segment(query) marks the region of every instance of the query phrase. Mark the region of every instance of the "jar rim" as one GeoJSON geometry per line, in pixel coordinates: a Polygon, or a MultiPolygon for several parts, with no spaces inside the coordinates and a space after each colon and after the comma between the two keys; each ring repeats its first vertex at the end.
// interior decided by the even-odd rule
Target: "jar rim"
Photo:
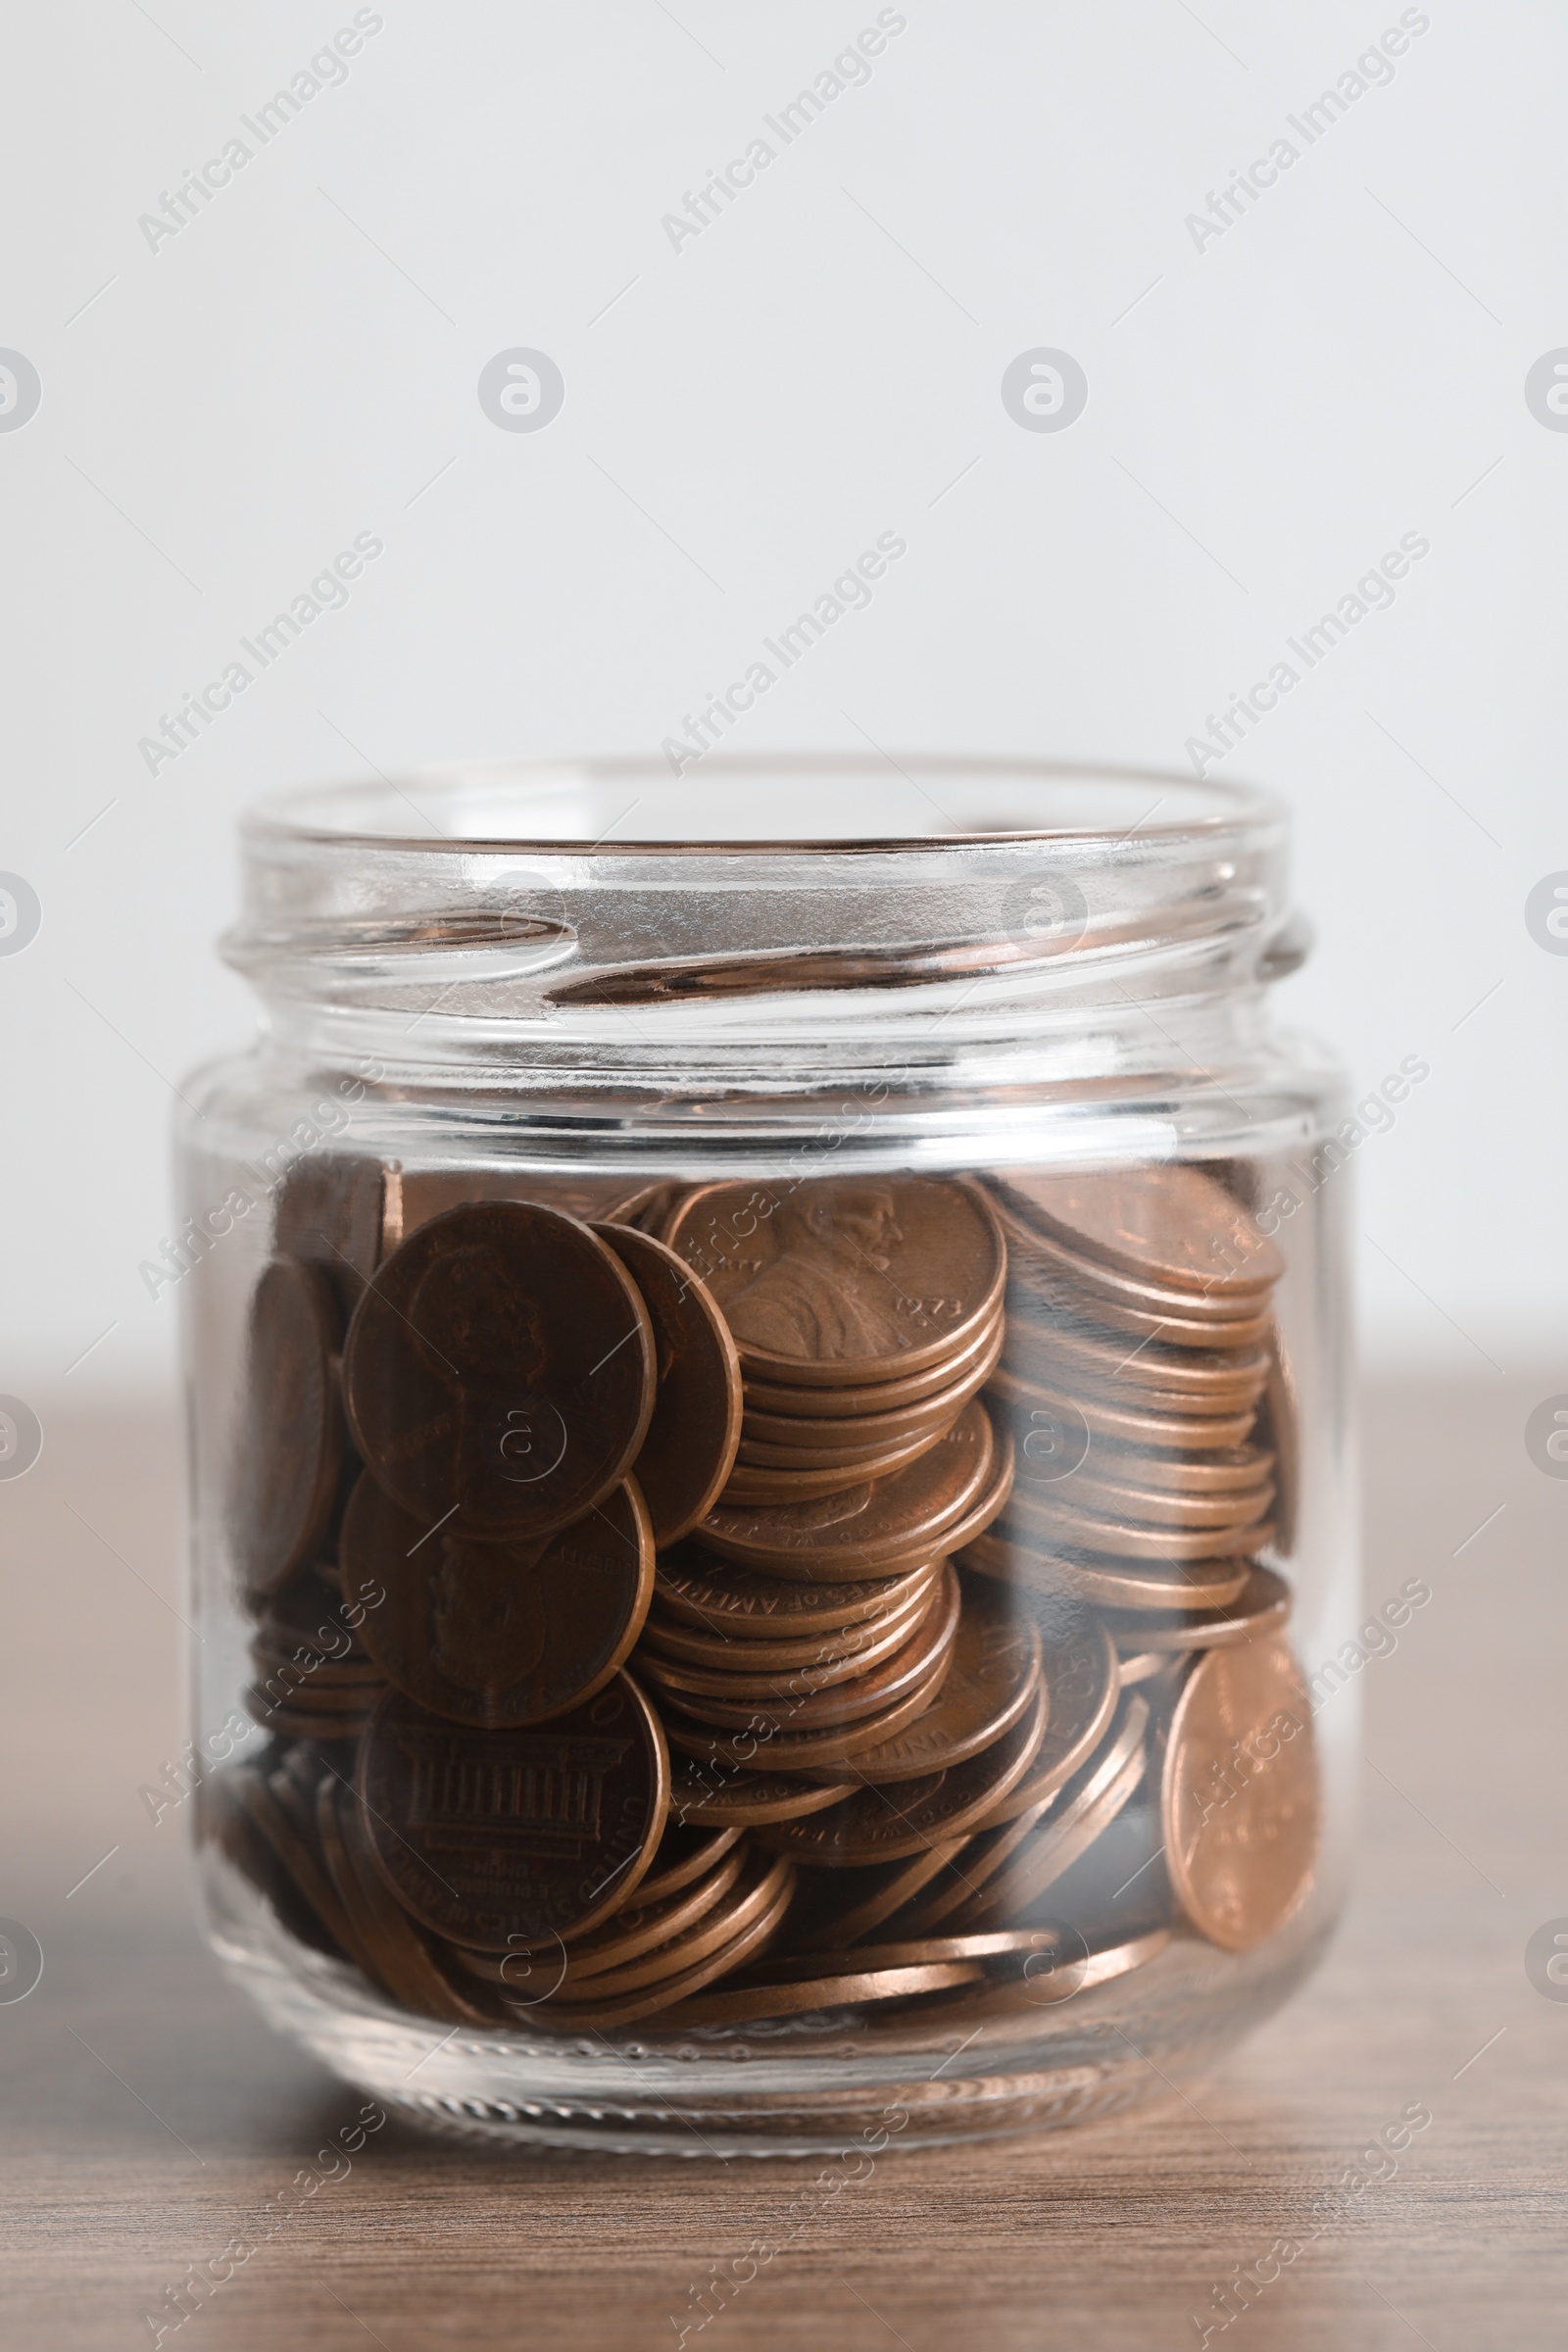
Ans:
{"type": "Polygon", "coordinates": [[[247,840],[441,855],[455,851],[578,859],[825,857],[998,846],[1111,843],[1137,837],[1143,846],[1282,823],[1288,813],[1278,795],[1254,784],[1190,776],[1162,768],[985,754],[810,751],[704,757],[699,778],[671,774],[668,760],[643,755],[456,763],[393,778],[316,785],[266,797],[245,812],[241,828],[247,840]],[[762,811],[849,807],[854,814],[869,798],[888,814],[922,804],[948,823],[904,829],[812,830],[809,814],[799,830],[747,832],[745,820],[766,824],[762,811]],[[614,795],[629,788],[636,797],[598,832],[564,829],[573,809],[592,821],[614,795]],[[662,819],[657,831],[616,832],[658,790],[662,819]],[[1146,791],[1154,799],[1126,824],[1127,808],[1146,791]],[[968,807],[953,812],[937,798],[937,788],[968,807]],[[1020,796],[1012,808],[999,805],[1006,791],[1020,796]]]}

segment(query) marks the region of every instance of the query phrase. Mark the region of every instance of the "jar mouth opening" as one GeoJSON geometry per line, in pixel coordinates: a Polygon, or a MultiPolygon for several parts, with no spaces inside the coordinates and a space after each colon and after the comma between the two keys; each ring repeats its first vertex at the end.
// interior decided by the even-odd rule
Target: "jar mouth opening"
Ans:
{"type": "Polygon", "coordinates": [[[248,839],[394,851],[401,857],[465,851],[582,858],[764,858],[930,852],[948,846],[1117,843],[1135,838],[1146,847],[1282,822],[1283,805],[1265,789],[1158,770],[995,756],[891,752],[719,755],[689,756],[678,774],[670,772],[684,746],[665,756],[456,764],[389,780],[310,787],[263,800],[243,820],[248,839]]]}

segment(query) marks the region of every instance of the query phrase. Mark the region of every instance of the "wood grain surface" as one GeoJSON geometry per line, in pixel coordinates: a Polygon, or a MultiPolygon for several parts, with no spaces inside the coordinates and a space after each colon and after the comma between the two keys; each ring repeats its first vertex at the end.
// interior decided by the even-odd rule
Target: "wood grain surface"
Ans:
{"type": "Polygon", "coordinates": [[[36,1991],[0,2011],[5,2342],[21,2351],[151,2345],[153,2312],[179,2352],[409,2352],[487,2346],[649,2347],[764,2347],[1152,2351],[1207,2341],[1248,2352],[1559,2346],[1568,2334],[1568,2004],[1542,1997],[1524,1972],[1531,1932],[1568,1911],[1560,1719],[1568,1650],[1568,1488],[1536,1472],[1521,1443],[1529,1408],[1562,1381],[1374,1393],[1365,1414],[1370,1600],[1422,1574],[1435,1599],[1364,1672],[1368,1765],[1360,1888],[1347,1927],[1307,1990],[1195,2089],[1101,2127],[881,2160],[854,2184],[811,2189],[823,2165],[514,2155],[427,2138],[390,2122],[336,2180],[307,2198],[295,2179],[361,2101],[272,2035],[220,1978],[191,1927],[179,1813],[153,1822],[137,1791],[175,1757],[182,1733],[178,1448],[168,1421],[44,1411],[46,1455],[27,1479],[0,1489],[0,1746],[7,1824],[0,1913],[31,1927],[47,1955],[36,1991]],[[1412,2101],[1433,2117],[1396,2164],[1220,2330],[1214,2289],[1308,2227],[1312,2197],[1412,2101]],[[239,2234],[259,2244],[246,2265],[175,2330],[165,2295],[239,2234]]]}

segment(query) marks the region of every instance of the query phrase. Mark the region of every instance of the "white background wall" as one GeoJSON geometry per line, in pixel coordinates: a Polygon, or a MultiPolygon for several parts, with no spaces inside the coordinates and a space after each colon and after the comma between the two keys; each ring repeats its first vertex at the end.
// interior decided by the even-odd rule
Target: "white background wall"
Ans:
{"type": "Polygon", "coordinates": [[[1568,441],[1526,408],[1526,370],[1568,339],[1568,150],[1561,133],[1568,24],[1548,0],[1433,1],[1395,71],[1310,146],[1286,124],[1401,18],[1397,5],[1332,0],[1298,13],[1232,0],[902,0],[906,29],[788,150],[761,126],[878,16],[868,1],[383,2],[381,29],[266,148],[239,125],[354,17],[351,0],[87,0],[11,15],[0,144],[8,248],[0,334],[41,376],[38,414],[0,440],[0,594],[10,680],[0,724],[0,866],[27,877],[44,909],[40,935],[0,968],[7,1077],[0,1391],[53,1388],[96,1338],[71,1388],[167,1378],[173,1311],[135,1276],[165,1232],[168,1082],[247,1029],[247,998],[211,952],[232,905],[234,812],[263,789],[466,756],[650,749],[884,529],[906,534],[909,555],[746,719],[736,746],[963,746],[1181,764],[1186,739],[1408,531],[1431,553],[1223,764],[1280,785],[1298,811],[1299,887],[1321,944],[1281,1007],[1333,1039],[1366,1083],[1418,1052],[1433,1075],[1360,1157],[1364,1334],[1376,1358],[1512,1369],[1568,1355],[1562,1054],[1568,964],[1527,934],[1526,894],[1568,860],[1561,710],[1568,441]],[[137,742],[362,531],[385,554],[198,742],[150,775],[137,742]],[[998,394],[1005,364],[1032,346],[1064,347],[1088,371],[1089,408],[1066,432],[1021,431],[998,394]],[[541,347],[564,372],[565,408],[542,433],[498,431],[477,404],[480,368],[509,346],[541,347]],[[661,218],[762,130],[780,154],[723,218],[674,250],[661,218]],[[152,249],[137,219],[238,132],[256,152],[201,216],[152,249]],[[1250,214],[1199,249],[1185,218],[1283,134],[1303,152],[1250,214]]]}

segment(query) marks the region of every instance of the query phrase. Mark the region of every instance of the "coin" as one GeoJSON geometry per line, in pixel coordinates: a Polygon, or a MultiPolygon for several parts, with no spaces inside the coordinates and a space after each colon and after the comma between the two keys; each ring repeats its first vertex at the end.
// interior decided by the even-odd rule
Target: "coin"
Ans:
{"type": "Polygon", "coordinates": [[[781,1714],[757,1710],[745,1730],[733,1735],[710,1731],[695,1718],[669,1711],[664,1721],[671,1746],[717,1764],[734,1764],[746,1769],[759,1761],[774,1771],[839,1784],[849,1761],[887,1740],[924,1711],[950,1667],[951,1653],[940,1654],[928,1675],[908,1695],[869,1716],[847,1725],[796,1734],[779,1730],[781,1714]]]}
{"type": "Polygon", "coordinates": [[[1276,1246],[1262,1236],[1246,1210],[1211,1176],[1179,1162],[1132,1164],[1078,1174],[1006,1172],[992,1179],[996,1191],[1021,1217],[1085,1254],[1122,1272],[1207,1296],[1264,1294],[1285,1270],[1276,1246]]]}
{"type": "Polygon", "coordinates": [[[470,1163],[460,1168],[400,1169],[398,1228],[385,1243],[388,1253],[427,1223],[453,1209],[490,1202],[537,1203],[586,1222],[598,1219],[620,1221],[648,1190],[623,1177],[587,1175],[574,1170],[516,1167],[488,1168],[470,1163]]]}
{"type": "Polygon", "coordinates": [[[821,1179],[775,1186],[729,1184],[701,1188],[678,1204],[663,1238],[709,1281],[736,1340],[745,1371],[769,1381],[826,1389],[900,1377],[953,1357],[989,1322],[1002,1296],[1006,1253],[995,1213],[977,1187],[917,1177],[821,1179]]]}
{"type": "Polygon", "coordinates": [[[1274,1513],[1276,1528],[1274,1549],[1287,1558],[1295,1549],[1299,1519],[1301,1476],[1300,1419],[1294,1381],[1277,1328],[1271,1335],[1269,1375],[1257,1415],[1257,1443],[1269,1448],[1274,1458],[1276,1483],[1274,1513]]]}
{"type": "Polygon", "coordinates": [[[861,1483],[886,1479],[931,1452],[948,1432],[940,1427],[934,1432],[922,1433],[900,1447],[886,1448],[867,1461],[836,1461],[829,1468],[764,1467],[737,1461],[719,1500],[724,1506],[742,1508],[751,1503],[785,1503],[841,1494],[861,1483]]]}
{"type": "Polygon", "coordinates": [[[1273,1317],[1267,1310],[1246,1318],[1181,1317],[1163,1307],[1142,1308],[1079,1287],[1062,1278],[1026,1266],[1016,1256],[1011,1260],[1014,1279],[1008,1294],[1033,1312],[1064,1317],[1087,1335],[1124,1333],[1159,1341],[1162,1346],[1210,1351],[1251,1350],[1267,1340],[1273,1317]]]}
{"type": "MultiPolygon", "coordinates": [[[[642,1941],[648,1923],[617,1946],[612,1933],[627,1915],[620,1914],[587,1945],[568,1944],[568,1967],[558,1999],[567,2002],[583,1999],[596,2002],[615,1999],[679,1975],[723,1946],[733,1946],[733,1939],[774,1904],[783,1881],[776,1858],[742,1849],[719,1867],[719,1892],[685,1925],[642,1941]]],[[[684,1902],[692,1909],[701,1888],[672,1899],[671,1909],[684,1902]]]]}
{"type": "Polygon", "coordinates": [[[719,1504],[697,1531],[703,1546],[737,1564],[832,1584],[884,1575],[892,1568],[909,1565],[941,1548],[945,1532],[960,1519],[986,1486],[996,1453],[991,1425],[981,1401],[972,1399],[941,1442],[912,1465],[884,1481],[863,1483],[832,1496],[803,1502],[742,1508],[719,1504]]]}
{"type": "MultiPolygon", "coordinates": [[[[626,1966],[691,1929],[716,1911],[754,1856],[738,1842],[710,1871],[669,1895],[651,1902],[642,1892],[590,1935],[562,1941],[553,1990],[571,1998],[576,1988],[604,1972],[626,1966]]],[[[520,1992],[539,1953],[457,1952],[461,1967],[480,1981],[520,1992]]],[[[712,1939],[719,1942],[732,1931],[726,1924],[712,1939]]]]}
{"type": "Polygon", "coordinates": [[[346,1324],[386,1248],[395,1245],[400,1214],[400,1169],[369,1156],[316,1149],[307,1152],[288,1168],[277,1191],[272,1245],[275,1255],[309,1263],[319,1269],[335,1293],[341,1325],[346,1324]]]}
{"type": "Polygon", "coordinates": [[[1018,1537],[1005,1528],[994,1531],[965,1549],[960,1564],[1001,1582],[1025,1587],[1049,1599],[1070,1597],[1123,1610],[1211,1609],[1227,1606],[1244,1591],[1250,1566],[1246,1558],[1229,1556],[1195,1561],[1111,1559],[1047,1552],[1027,1532],[1018,1537]]]}
{"type": "MultiPolygon", "coordinates": [[[[756,1410],[749,1400],[743,1419],[743,1444],[796,1451],[859,1452],[913,1437],[918,1432],[947,1426],[965,1402],[986,1383],[1000,1355],[1003,1334],[1000,1324],[988,1348],[959,1379],[918,1401],[873,1413],[804,1416],[756,1410]]],[[[835,1405],[841,1392],[831,1392],[835,1405]]]]}
{"type": "Polygon", "coordinates": [[[440,1718],[399,1692],[384,1701],[361,1746],[359,1787],[374,1857],[393,1893],[416,1920],[455,1942],[505,1951],[512,1936],[531,1941],[551,1933],[584,1933],[627,1900],[651,1865],[664,1819],[669,1784],[667,1751],[659,1719],[623,1671],[592,1699],[544,1725],[517,1730],[476,1729],[440,1718]]]}
{"type": "Polygon", "coordinates": [[[314,1947],[358,1959],[356,1936],[314,1839],[303,1835],[258,1766],[246,1763],[223,1776],[228,1798],[253,1838],[259,1839],[278,1886],[272,1902],[284,1927],[314,1947]]]}
{"type": "Polygon", "coordinates": [[[381,1267],[357,1307],[344,1351],[343,1381],[350,1425],[361,1454],[392,1497],[428,1527],[458,1507],[474,1533],[540,1537],[554,1532],[597,1505],[620,1483],[640,1449],[654,1404],[654,1343],[648,1312],[631,1278],[606,1245],[575,1219],[540,1205],[490,1203],[453,1209],[418,1229],[381,1267]]]}
{"type": "Polygon", "coordinates": [[[1274,1570],[1252,1562],[1240,1594],[1227,1605],[1190,1611],[1169,1619],[1109,1612],[1104,1623],[1119,1647],[1130,1642],[1139,1648],[1172,1654],[1247,1642],[1283,1626],[1291,1611],[1292,1590],[1274,1570]]]}
{"type": "Polygon", "coordinates": [[[1109,1400],[1085,1387],[1070,1393],[1035,1379],[1026,1379],[1016,1370],[1000,1363],[991,1377],[991,1391],[1022,1414],[1038,1412],[1060,1421],[1078,1414],[1095,1442],[1200,1452],[1246,1445],[1253,1429],[1251,1408],[1224,1416],[1201,1417],[1194,1413],[1155,1414],[1129,1398],[1125,1403],[1109,1400]]]}
{"type": "Polygon", "coordinates": [[[369,1858],[359,1809],[351,1791],[329,1776],[320,1785],[318,1806],[318,1829],[333,1886],[348,1917],[365,1972],[402,2005],[423,2015],[458,2024],[486,2025],[493,2015],[476,1993],[464,1992],[444,1975],[398,1901],[392,1897],[369,1858]]]}
{"type": "Polygon", "coordinates": [[[1321,1829],[1321,1802],[1310,1696],[1287,1642],[1277,1635],[1211,1650],[1196,1664],[1181,1692],[1168,1734],[1161,1789],[1161,1814],[1169,1875],[1181,1907],[1199,1932],[1228,1951],[1248,1951],[1274,1936],[1304,1900],[1313,1881],[1321,1829]]]}
{"type": "Polygon", "coordinates": [[[1256,1477],[1246,1487],[1200,1492],[1174,1492],[1152,1481],[1132,1486],[1109,1474],[1113,1466],[1102,1458],[1099,1476],[1090,1476],[1088,1463],[1045,1492],[1047,1505],[1058,1501],[1084,1514],[1131,1520],[1142,1525],[1165,1525],[1202,1529],[1256,1523],[1266,1512],[1273,1489],[1269,1476],[1256,1477]]]}
{"type": "Polygon", "coordinates": [[[1250,1291],[1240,1295],[1166,1286],[1148,1276],[1124,1274],[1074,1250],[1025,1222],[1004,1203],[1000,1215],[1009,1250],[1009,1271],[1035,1295],[1047,1299],[1077,1298],[1106,1305],[1114,1303],[1147,1311],[1153,1308],[1211,1327],[1267,1314],[1267,1292],[1250,1291]]]}
{"type": "Polygon", "coordinates": [[[728,1987],[682,2003],[678,2011],[667,2012],[662,2022],[666,2030],[737,2024],[764,2018],[905,1998],[972,1983],[985,1974],[982,1961],[972,1960],[940,1962],[872,1971],[849,1971],[787,1984],[728,1987]]]}
{"type": "MultiPolygon", "coordinates": [[[[808,1618],[799,1640],[758,1640],[750,1631],[702,1634],[685,1620],[652,1607],[641,1638],[641,1654],[733,1676],[741,1674],[768,1676],[805,1668],[832,1677],[855,1672],[857,1662],[911,1627],[916,1615],[929,1600],[941,1569],[937,1562],[913,1584],[908,1595],[876,1615],[847,1626],[820,1630],[808,1618]]],[[[831,1589],[811,1587],[800,1589],[814,1592],[831,1589]]]]}
{"type": "MultiPolygon", "coordinates": [[[[723,1728],[739,1729],[787,1743],[835,1726],[858,1723],[901,1702],[914,1690],[927,1690],[952,1652],[959,1622],[960,1598],[956,1575],[947,1566],[928,1608],[891,1653],[844,1682],[801,1690],[792,1677],[773,1691],[752,1685],[758,1695],[728,1697],[661,1686],[687,1718],[723,1728]]],[[[776,1744],[769,1760],[783,1765],[776,1744]]]]}
{"type": "Polygon", "coordinates": [[[1045,1733],[1049,1703],[1046,1686],[1040,1683],[1031,1705],[1008,1732],[967,1762],[893,1788],[870,1785],[832,1809],[760,1831],[757,1841],[769,1850],[790,1852],[802,1863],[831,1867],[898,1860],[930,1849],[933,1843],[961,1837],[989,1815],[1025,1777],[1038,1752],[1045,1733]]]}
{"type": "Polygon", "coordinates": [[[745,1697],[755,1704],[780,1699],[790,1700],[856,1680],[888,1659],[913,1636],[937,1597],[937,1580],[914,1602],[892,1616],[806,1645],[805,1662],[775,1656],[776,1651],[790,1652],[796,1645],[729,1641],[722,1665],[669,1659],[645,1638],[639,1652],[639,1670],[648,1684],[667,1692],[680,1704],[683,1694],[730,1700],[745,1697]]]}
{"type": "Polygon", "coordinates": [[[963,1850],[967,1840],[961,1836],[932,1844],[906,1858],[879,1864],[850,1866],[830,1872],[803,1871],[790,1923],[791,1947],[811,1952],[837,1952],[849,1949],[903,1908],[963,1850]]]}
{"type": "Polygon", "coordinates": [[[1102,1834],[1133,1796],[1144,1775],[1148,1708],[1140,1692],[1132,1691],[1123,1700],[1120,1720],[1102,1748],[1054,1805],[1048,1822],[1014,1850],[977,1893],[956,1907],[951,1915],[955,1932],[974,1932],[1007,1922],[1040,1897],[1102,1834]]]}
{"type": "MultiPolygon", "coordinates": [[[[915,1938],[871,1945],[858,1945],[843,1956],[861,1974],[960,1960],[1002,1960],[1052,1949],[1057,1941],[1056,1930],[1024,1928],[943,1937],[915,1938]]],[[[748,1972],[751,1981],[783,1984],[808,1981],[826,1974],[817,1955],[777,1953],[752,1964],[748,1972]]]]}
{"type": "Polygon", "coordinates": [[[711,1631],[745,1636],[805,1635],[819,1629],[824,1633],[867,1620],[909,1599],[935,1576],[941,1563],[928,1558],[887,1575],[838,1585],[808,1583],[724,1563],[691,1543],[659,1559],[656,1569],[656,1601],[679,1618],[711,1631]]]}
{"type": "Polygon", "coordinates": [[[252,1299],[247,1330],[244,1397],[229,1517],[230,1541],[244,1589],[252,1595],[275,1591],[307,1565],[327,1535],[342,1473],[346,1445],[333,1363],[342,1336],[342,1319],[331,1285],[318,1267],[278,1256],[265,1269],[252,1299]]]}
{"type": "MultiPolygon", "coordinates": [[[[1174,1454],[1110,1446],[1108,1443],[1093,1449],[1083,1466],[1092,1482],[1096,1477],[1121,1490],[1190,1495],[1200,1494],[1230,1495],[1246,1492],[1249,1498],[1271,1484],[1273,1456],[1265,1447],[1250,1445],[1174,1454]]],[[[1078,1494],[1084,1481],[1076,1472],[1058,1482],[1070,1500],[1078,1494]]]]}
{"type": "MultiPolygon", "coordinates": [[[[884,1740],[854,1751],[855,1777],[877,1784],[913,1780],[937,1769],[952,1770],[1001,1738],[1031,1704],[1041,1673],[1041,1635],[1033,1619],[1017,1614],[997,1587],[980,1579],[964,1581],[963,1604],[951,1666],[938,1698],[911,1723],[890,1728],[884,1740]]],[[[799,1769],[811,1778],[815,1769],[805,1762],[799,1769]]]]}
{"type": "Polygon", "coordinates": [[[701,1278],[662,1243],[621,1223],[601,1223],[591,1228],[623,1264],[641,1294],[653,1327],[657,1386],[653,1413],[636,1461],[636,1478],[648,1506],[656,1544],[664,1548],[689,1532],[716,1501],[733,1466],[740,1432],[741,1379],[738,1357],[726,1324],[701,1278]]]}
{"type": "Polygon", "coordinates": [[[385,1590],[385,1602],[364,1619],[366,1646],[398,1689],[445,1719],[479,1726],[519,1726],[544,1721],[591,1698],[615,1674],[636,1642],[654,1587],[654,1542],[636,1480],[626,1480],[596,1509],[553,1537],[500,1541],[471,1536],[461,1508],[433,1527],[401,1510],[367,1472],[355,1488],[343,1524],[340,1557],[350,1579],[375,1578],[385,1590]]]}
{"type": "Polygon", "coordinates": [[[830,1407],[833,1417],[847,1421],[900,1411],[944,1393],[972,1374],[977,1366],[994,1362],[1005,1336],[1005,1319],[1000,1301],[995,1311],[963,1348],[917,1373],[866,1384],[834,1386],[829,1397],[816,1389],[771,1382],[748,1373],[745,1383],[746,1413],[819,1420],[830,1407]]]}
{"type": "Polygon", "coordinates": [[[1155,1959],[1171,1941],[1169,1928],[1146,1929],[1091,1953],[1073,1929],[1059,1927],[1054,1930],[1061,1955],[1056,1966],[1036,1969],[1034,1957],[1025,1957],[1019,1976],[974,1987],[959,1996],[965,2021],[981,2026],[1063,2001],[1124,1976],[1155,1959]]]}
{"type": "Polygon", "coordinates": [[[1028,1771],[1016,1785],[1004,1791],[973,1827],[991,1829],[1050,1800],[1097,1750],[1114,1715],[1118,1700],[1117,1657],[1103,1624],[1087,1610],[1074,1608],[1049,1622],[1042,1672],[1050,1699],[1045,1736],[1028,1771]]]}
{"type": "Polygon", "coordinates": [[[794,1865],[784,1858],[774,1862],[766,1883],[770,1889],[768,1905],[727,1942],[693,1965],[617,1998],[584,1999],[572,2002],[551,2000],[528,2012],[528,2021],[574,2032],[631,2023],[668,2009],[770,1947],[789,1909],[794,1889],[794,1865]]]}
{"type": "Polygon", "coordinates": [[[1188,1530],[1131,1522],[1119,1516],[1091,1514],[1046,1499],[1043,1493],[1014,1492],[1008,1505],[1008,1531],[1040,1550],[1077,1549],[1126,1560],[1175,1561],[1253,1554],[1267,1547],[1273,1531],[1266,1523],[1240,1521],[1228,1527],[1188,1530]]]}
{"type": "Polygon", "coordinates": [[[853,1792],[854,1783],[811,1785],[780,1772],[723,1765],[677,1753],[671,1757],[670,1818],[673,1825],[750,1828],[827,1807],[853,1792]]]}
{"type": "Polygon", "coordinates": [[[702,1878],[734,1846],[741,1834],[736,1827],[702,1828],[686,1826],[675,1817],[672,1791],[671,1811],[650,1869],[636,1891],[638,1904],[644,1906],[660,1902],[697,1879],[702,1878]]]}
{"type": "Polygon", "coordinates": [[[1232,1413],[1257,1400],[1268,1373],[1268,1352],[1263,1347],[1234,1351],[1165,1348],[1156,1340],[1130,1347],[1124,1340],[1085,1334],[1055,1321],[1037,1321],[1026,1313],[1013,1317],[1003,1361],[1026,1380],[1048,1367],[1056,1380],[1086,1381],[1101,1394],[1132,1406],[1157,1402],[1184,1414],[1232,1413]]]}

